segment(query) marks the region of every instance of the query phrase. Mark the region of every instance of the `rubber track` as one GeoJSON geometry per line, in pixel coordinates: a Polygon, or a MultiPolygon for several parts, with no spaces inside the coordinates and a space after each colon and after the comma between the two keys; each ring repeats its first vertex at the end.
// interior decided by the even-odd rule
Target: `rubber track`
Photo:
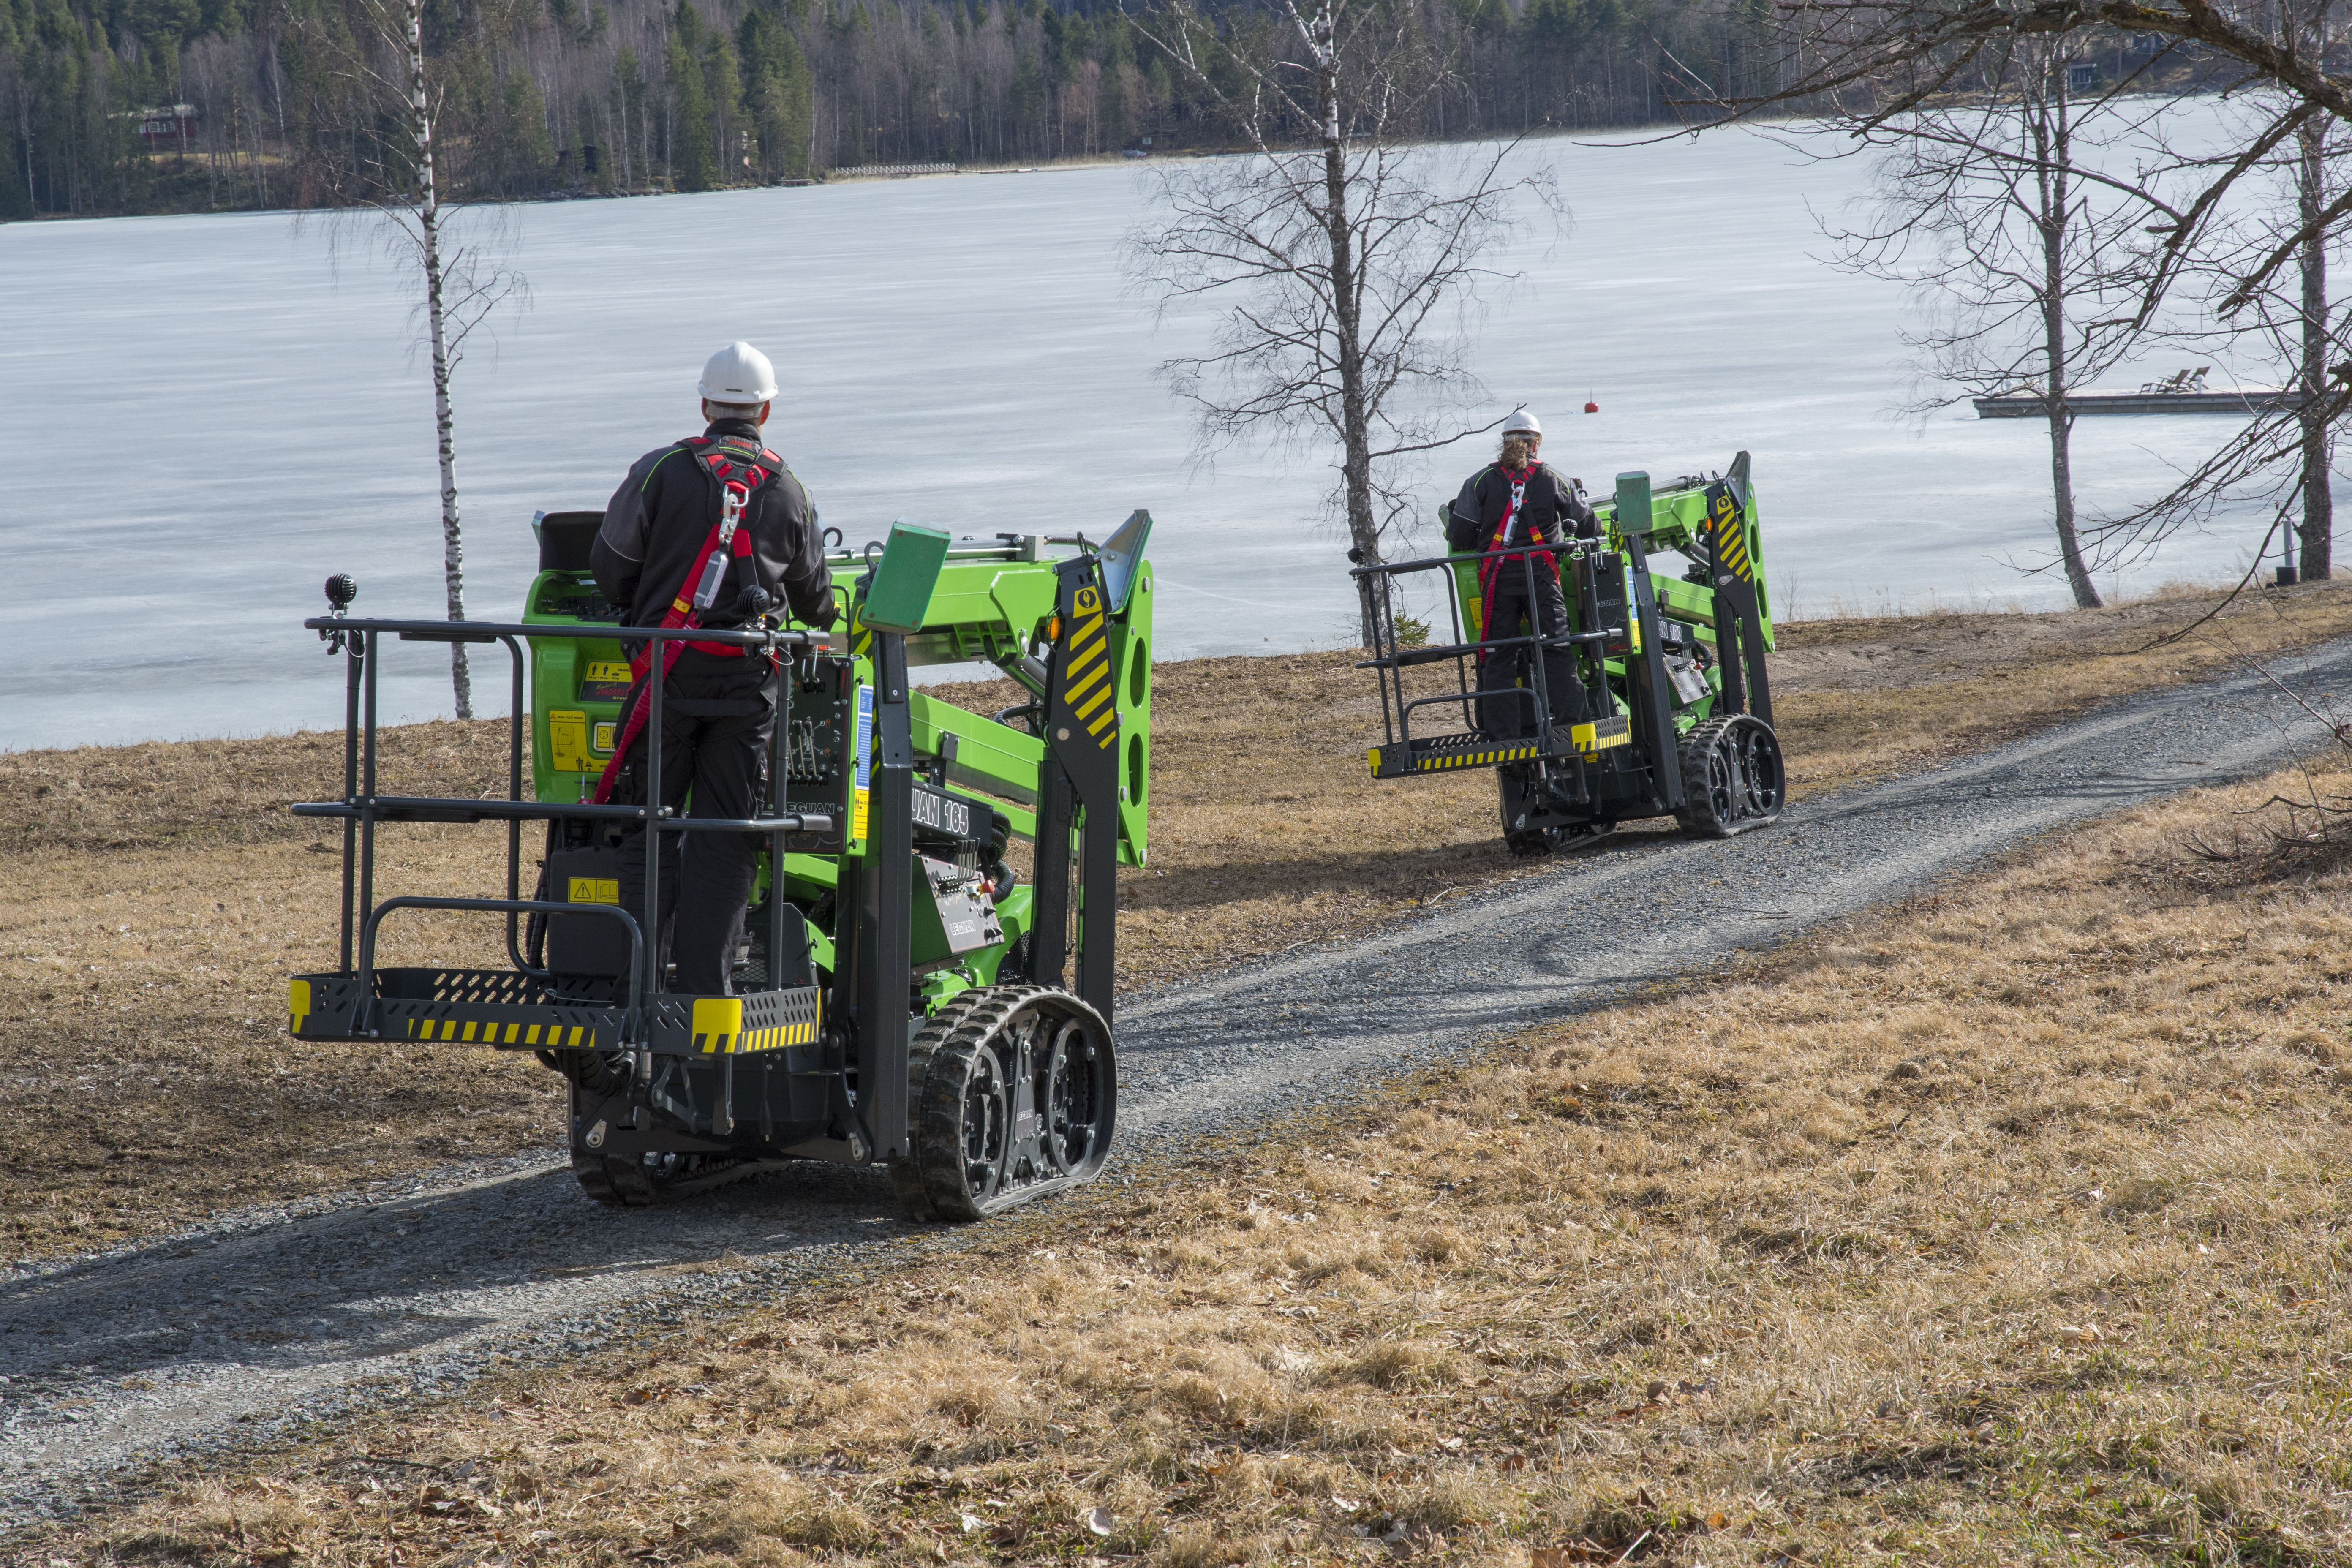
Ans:
{"type": "MultiPolygon", "coordinates": [[[[1709,793],[1706,758],[1739,715],[1727,715],[1710,719],[1694,727],[1683,739],[1679,758],[1685,801],[1706,800],[1709,793]]],[[[1705,839],[1725,839],[1778,821],[1780,812],[1765,816],[1738,818],[1729,825],[1716,824],[1711,818],[1702,818],[1695,808],[1686,807],[1676,818],[1686,836],[1705,839]]]]}
{"type": "Polygon", "coordinates": [[[932,1070],[936,1066],[970,1059],[970,1055],[997,1037],[1023,1002],[1043,995],[1067,995],[1055,988],[1034,984],[989,986],[975,993],[976,1002],[935,1040],[926,1056],[919,1090],[913,1098],[910,1119],[914,1161],[933,1215],[944,1219],[977,1219],[1072,1184],[1068,1178],[1034,1183],[984,1208],[972,1203],[966,1192],[961,1167],[961,1072],[932,1070]]]}
{"type": "MultiPolygon", "coordinates": [[[[909,1047],[909,1130],[915,1149],[920,1149],[920,1111],[934,1053],[990,992],[976,988],[961,993],[946,1001],[915,1033],[909,1047]]],[[[911,1151],[908,1158],[889,1162],[887,1167],[894,1188],[909,1218],[922,1223],[940,1218],[924,1180],[919,1161],[911,1151]]]]}

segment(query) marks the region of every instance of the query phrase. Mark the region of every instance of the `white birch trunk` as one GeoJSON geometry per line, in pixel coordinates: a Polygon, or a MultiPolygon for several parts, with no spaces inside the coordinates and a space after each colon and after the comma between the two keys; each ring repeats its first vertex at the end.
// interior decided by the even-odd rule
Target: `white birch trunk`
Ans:
{"type": "MultiPolygon", "coordinates": [[[[426,292],[426,308],[436,407],[447,616],[452,621],[464,621],[461,525],[454,467],[454,429],[438,207],[431,117],[421,33],[423,0],[406,0],[406,26],[411,79],[410,107],[418,155],[418,216],[426,292]]],[[[451,669],[457,717],[467,721],[473,717],[467,645],[451,643],[451,669]]]]}
{"type": "Polygon", "coordinates": [[[2077,607],[2099,607],[2102,602],[2081,552],[2071,471],[2070,351],[2066,337],[2065,240],[2072,219],[2071,127],[2064,57],[2053,48],[2039,60],[2042,79],[2025,105],[2036,153],[2036,225],[2040,232],[2044,269],[2040,302],[2046,360],[2045,405],[2051,447],[2055,527],[2064,572],[2077,607]]]}
{"type": "MultiPolygon", "coordinates": [[[[1360,565],[1381,564],[1380,531],[1373,510],[1369,397],[1366,384],[1360,289],[1349,206],[1335,0],[1323,0],[1314,10],[1312,23],[1299,17],[1298,26],[1316,63],[1326,203],[1324,220],[1330,258],[1330,284],[1340,385],[1343,490],[1352,557],[1360,565]]],[[[1379,597],[1371,578],[1359,578],[1360,646],[1374,647],[1379,597]]]]}
{"type": "MultiPolygon", "coordinates": [[[[2301,465],[2302,512],[2298,567],[2302,581],[2322,581],[2332,575],[2332,435],[2323,407],[2326,393],[2328,347],[2326,235],[2318,232],[2304,244],[2299,260],[2301,292],[2301,465]]],[[[2314,224],[2326,205],[2325,121],[2315,117],[2300,128],[2298,155],[2298,218],[2305,224],[2314,224]]],[[[2327,37],[2323,21],[2320,40],[2324,51],[2327,37]]]]}

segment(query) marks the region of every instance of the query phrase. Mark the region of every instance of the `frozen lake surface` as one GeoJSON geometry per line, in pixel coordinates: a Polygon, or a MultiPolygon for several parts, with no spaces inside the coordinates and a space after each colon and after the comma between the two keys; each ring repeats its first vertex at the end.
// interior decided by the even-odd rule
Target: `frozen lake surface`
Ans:
{"type": "MultiPolygon", "coordinates": [[[[1154,365],[1204,342],[1208,316],[1153,317],[1121,288],[1118,243],[1144,213],[1144,181],[1125,167],[523,206],[510,215],[535,303],[476,345],[456,383],[470,615],[510,617],[533,569],[532,512],[600,506],[638,453],[699,428],[692,386],[706,354],[742,336],[775,359],[783,392],[768,435],[853,545],[908,517],[967,533],[1107,531],[1138,505],[1154,512],[1161,658],[1352,643],[1343,542],[1324,518],[1330,470],[1310,460],[1238,453],[1196,472],[1190,416],[1154,378],[1154,365]]],[[[0,439],[12,476],[0,499],[0,749],[268,731],[339,723],[341,679],[299,620],[322,609],[320,581],[345,570],[362,583],[360,613],[438,616],[440,552],[430,392],[401,276],[353,231],[278,214],[5,225],[0,238],[0,439]]],[[[1571,226],[1529,228],[1506,259],[1527,278],[1485,321],[1473,360],[1502,411],[1527,399],[1548,421],[1547,459],[1602,490],[1622,468],[1671,478],[1753,452],[1780,614],[2061,603],[2063,584],[2015,569],[2048,556],[2047,441],[2040,425],[1946,412],[1917,426],[1889,416],[1909,395],[1901,289],[1832,271],[1809,211],[1834,212],[1866,179],[1860,163],[1810,163],[1766,137],[1732,133],[1654,145],[1530,144],[1558,172],[1571,226]]],[[[2074,438],[2081,503],[2092,513],[2150,498],[2231,427],[2225,418],[2085,420],[2074,438]]],[[[2115,587],[2242,571],[2261,522],[2184,536],[2115,587]]],[[[448,711],[445,653],[411,647],[387,670],[387,718],[448,711]]],[[[1431,464],[1423,516],[1489,452],[1484,437],[1431,464]]],[[[485,710],[503,711],[504,670],[477,662],[485,710]]]]}

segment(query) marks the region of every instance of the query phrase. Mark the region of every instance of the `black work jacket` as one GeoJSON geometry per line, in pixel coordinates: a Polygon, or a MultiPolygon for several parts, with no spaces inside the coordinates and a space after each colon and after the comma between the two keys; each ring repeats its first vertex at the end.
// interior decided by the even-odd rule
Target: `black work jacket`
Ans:
{"type": "MultiPolygon", "coordinates": [[[[623,626],[657,626],[672,603],[690,589],[686,581],[720,515],[719,488],[685,447],[671,444],[637,459],[610,501],[590,557],[593,574],[605,598],[620,608],[623,626]]],[[[750,531],[757,580],[772,600],[786,603],[802,622],[829,626],[835,612],[816,513],[797,477],[787,468],[752,496],[740,525],[750,531]]],[[[715,630],[740,626],[732,569],[726,585],[700,623],[715,630]]],[[[760,429],[752,421],[730,419],[711,424],[708,435],[759,438],[760,429]]]]}
{"type": "MultiPolygon", "coordinates": [[[[1536,540],[1548,543],[1559,543],[1570,537],[1591,540],[1599,536],[1598,518],[1590,507],[1576,500],[1571,482],[1539,462],[1533,464],[1519,512],[1513,519],[1510,537],[1499,543],[1516,544],[1536,540]]],[[[1448,549],[1455,552],[1481,552],[1496,544],[1494,536],[1509,506],[1512,481],[1499,466],[1490,464],[1468,479],[1446,516],[1448,549]]]]}

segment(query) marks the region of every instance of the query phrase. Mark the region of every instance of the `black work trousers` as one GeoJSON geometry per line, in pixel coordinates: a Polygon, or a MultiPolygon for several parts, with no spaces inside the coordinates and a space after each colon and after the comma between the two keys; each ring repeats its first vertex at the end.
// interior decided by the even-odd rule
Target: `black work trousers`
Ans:
{"type": "MultiPolygon", "coordinates": [[[[1561,636],[1570,630],[1563,592],[1558,575],[1547,561],[1532,562],[1534,595],[1529,601],[1528,563],[1507,559],[1496,564],[1484,635],[1488,640],[1532,635],[1561,636]]],[[[1524,645],[1490,650],[1480,660],[1478,718],[1481,733],[1496,740],[1533,736],[1537,707],[1533,692],[1533,647],[1524,645]]],[[[1571,647],[1542,648],[1544,679],[1553,724],[1565,726],[1584,721],[1588,712],[1585,695],[1576,675],[1576,660],[1571,647]]]]}
{"type": "MultiPolygon", "coordinates": [[[[686,815],[692,818],[743,819],[757,816],[763,798],[775,713],[777,673],[763,657],[724,658],[688,648],[665,681],[661,763],[661,804],[676,810],[691,800],[686,815]]],[[[733,955],[741,942],[746,908],[755,878],[759,837],[740,832],[663,832],[660,883],[661,947],[665,961],[676,963],[675,991],[699,995],[730,994],[733,955]]],[[[646,897],[645,829],[639,826],[622,839],[618,882],[622,909],[640,916],[646,897]]],[[[648,783],[649,718],[627,766],[628,800],[644,805],[648,783]]]]}

